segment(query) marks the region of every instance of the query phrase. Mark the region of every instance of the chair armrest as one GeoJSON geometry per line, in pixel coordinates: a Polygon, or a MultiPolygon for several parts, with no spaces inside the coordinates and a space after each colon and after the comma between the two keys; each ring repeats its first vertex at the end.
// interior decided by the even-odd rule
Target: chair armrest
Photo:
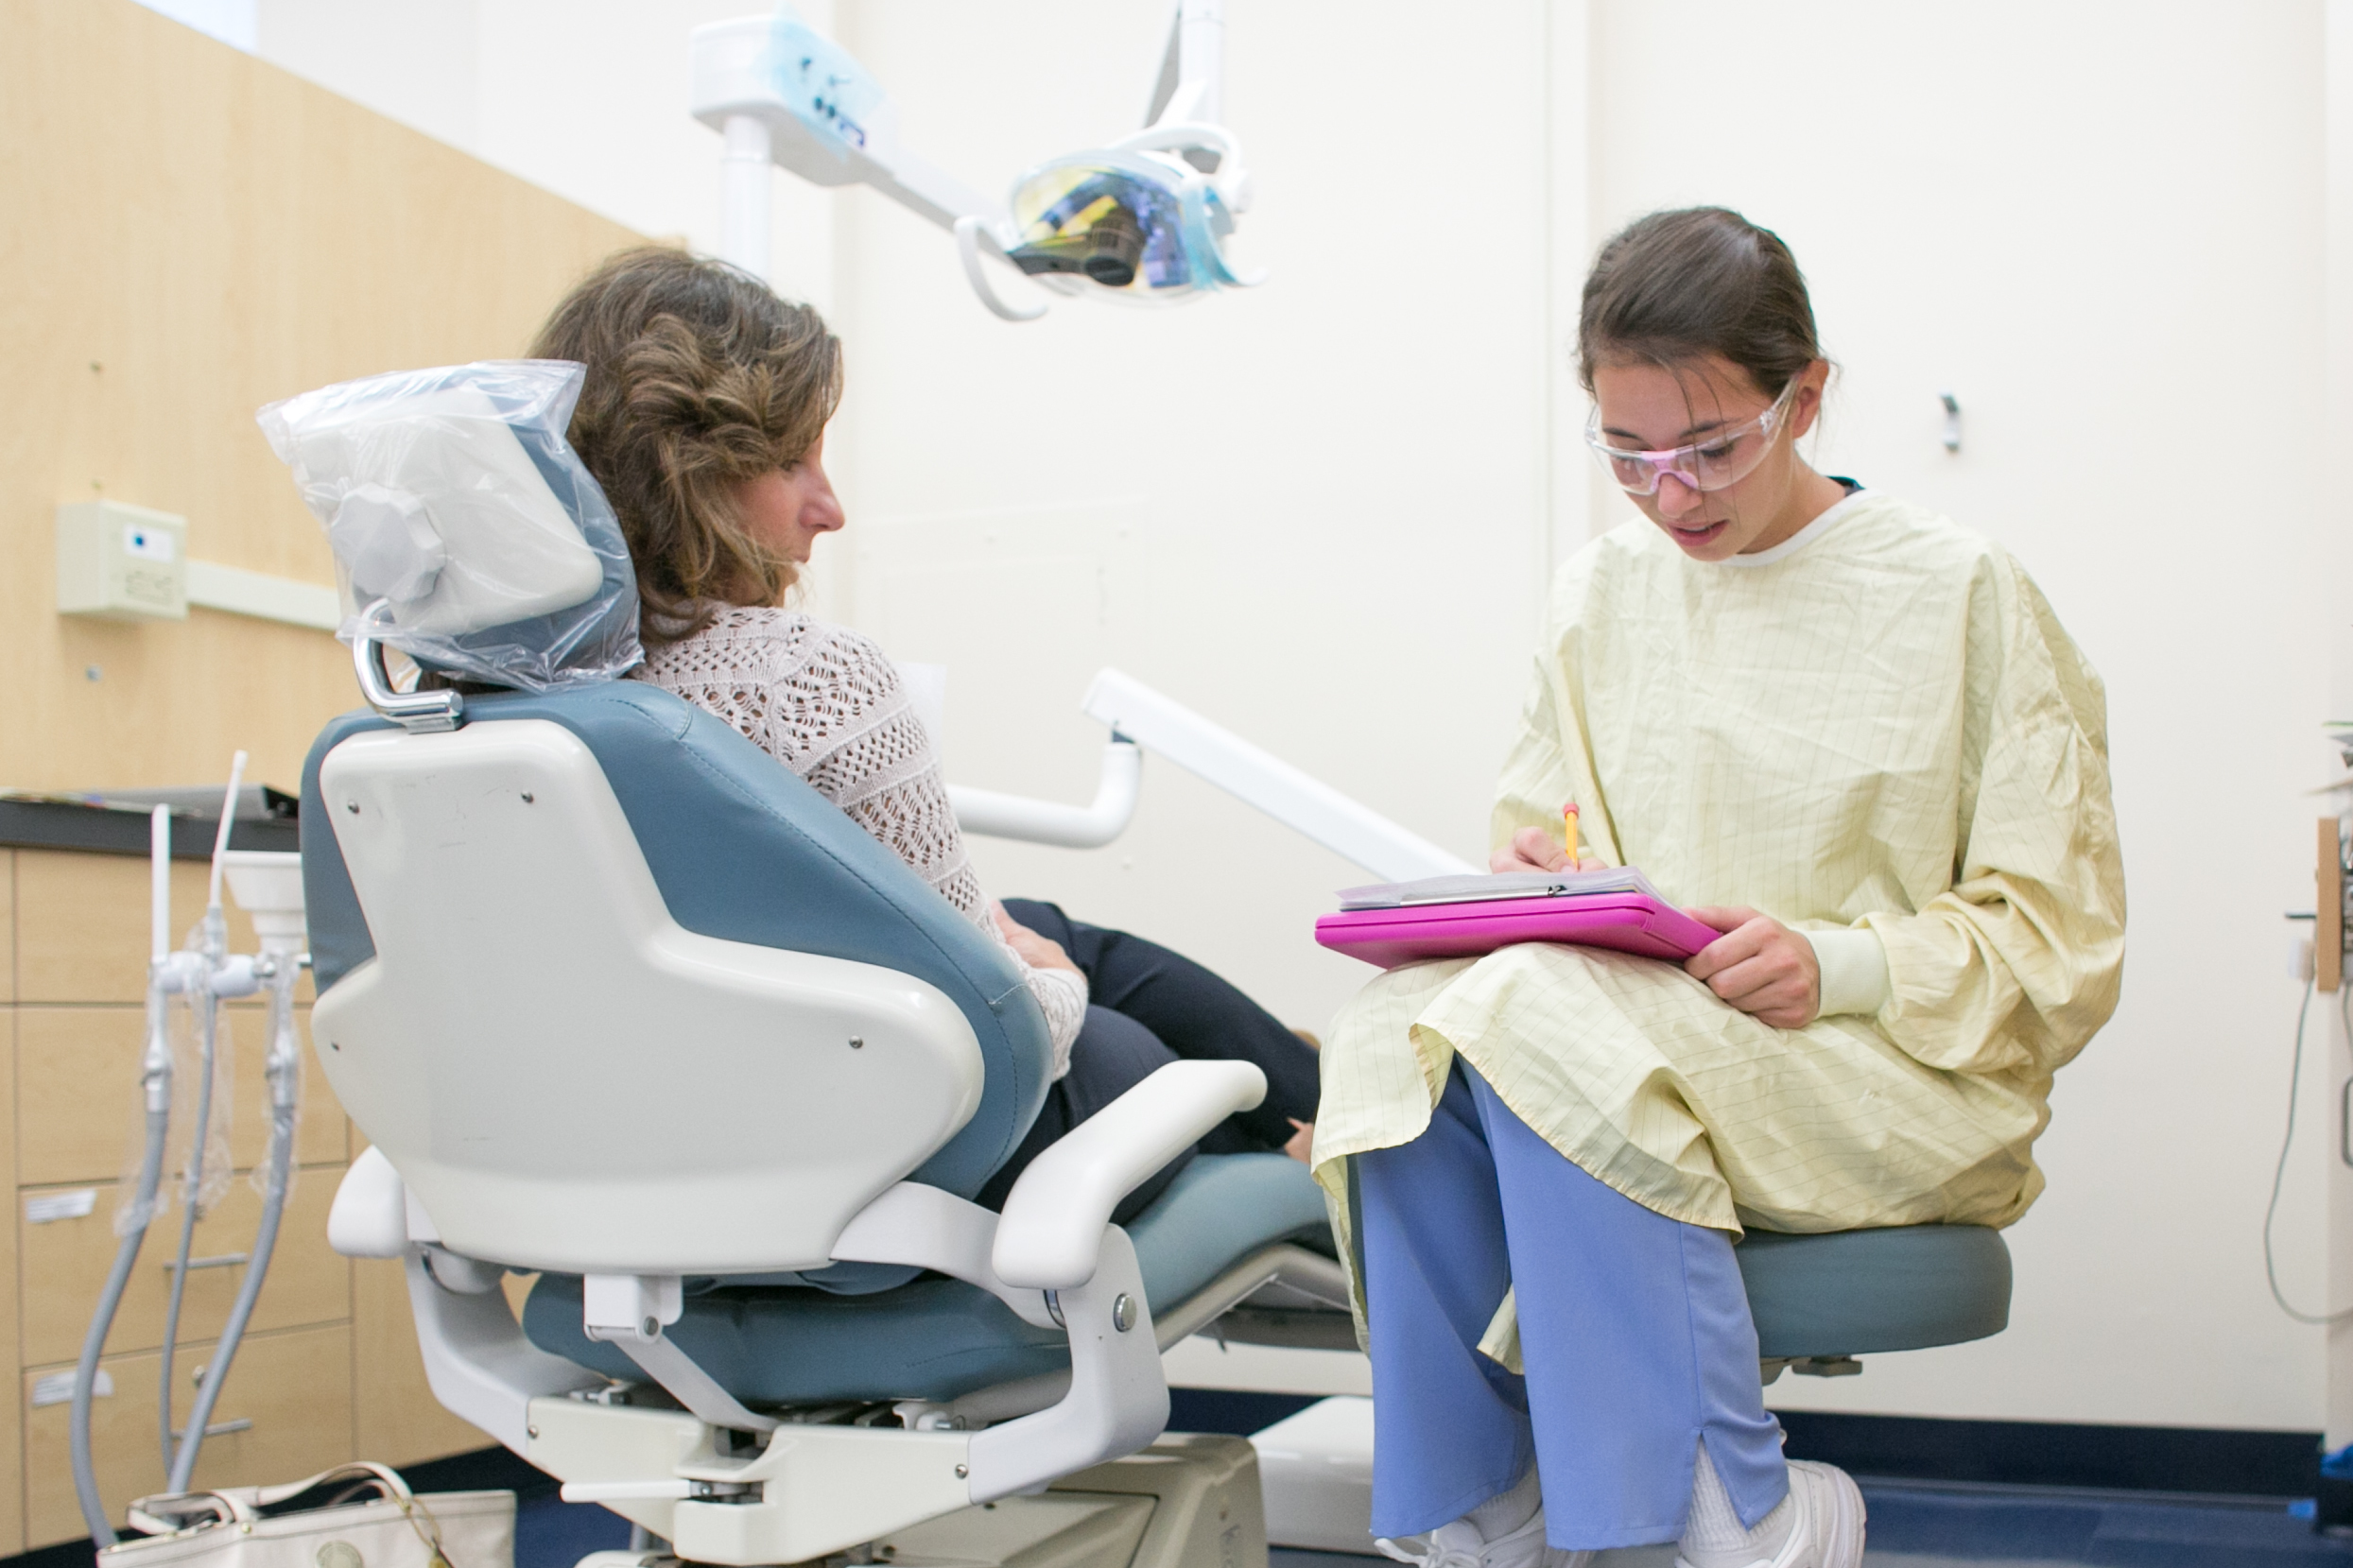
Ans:
{"type": "Polygon", "coordinates": [[[1162,1067],[1039,1155],[1016,1181],[1001,1213],[992,1253],[995,1272],[1008,1284],[1033,1289],[1071,1289],[1086,1284],[1096,1270],[1102,1233],[1116,1206],[1129,1193],[1230,1114],[1257,1106],[1265,1097],[1266,1080],[1260,1069],[1246,1062],[1185,1060],[1162,1067]]]}

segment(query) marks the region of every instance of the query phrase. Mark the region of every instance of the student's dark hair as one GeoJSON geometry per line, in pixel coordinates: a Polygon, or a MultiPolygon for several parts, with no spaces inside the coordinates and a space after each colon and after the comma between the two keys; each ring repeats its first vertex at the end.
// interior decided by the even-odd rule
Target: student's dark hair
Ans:
{"type": "Polygon", "coordinates": [[[1823,357],[1806,282],[1789,249],[1777,235],[1721,207],[1703,207],[1656,212],[1632,222],[1604,244],[1583,286],[1578,339],[1580,379],[1590,392],[1597,366],[1626,362],[1675,366],[1713,353],[1744,370],[1760,392],[1774,398],[1810,363],[1823,357]]]}
{"type": "Polygon", "coordinates": [[[530,345],[530,357],[581,361],[588,374],[569,428],[570,441],[613,502],[634,563],[643,611],[640,634],[650,647],[681,639],[709,624],[716,601],[776,604],[796,579],[794,561],[745,530],[731,495],[736,482],[801,462],[816,445],[839,401],[842,374],[840,344],[813,308],[781,300],[761,282],[731,267],[660,247],[641,247],[612,255],[569,293],[530,345]]]}

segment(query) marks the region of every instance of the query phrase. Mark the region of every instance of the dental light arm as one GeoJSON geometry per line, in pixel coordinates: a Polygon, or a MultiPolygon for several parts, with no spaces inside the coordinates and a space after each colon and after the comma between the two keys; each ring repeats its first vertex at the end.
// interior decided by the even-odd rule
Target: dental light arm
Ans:
{"type": "Polygon", "coordinates": [[[1107,667],[1097,675],[1082,703],[1083,711],[1114,731],[1095,804],[1086,810],[955,786],[948,790],[961,827],[974,834],[1076,847],[1099,847],[1123,831],[1135,801],[1138,747],[1157,753],[1388,882],[1474,871],[1478,869],[1133,679],[1107,667]],[[1106,807],[1117,805],[1116,821],[1106,807]]]}
{"type": "Polygon", "coordinates": [[[1001,204],[992,202],[898,145],[896,110],[846,52],[817,42],[812,59],[780,60],[777,19],[763,15],[699,26],[692,34],[693,114],[725,137],[722,195],[722,258],[760,277],[769,271],[770,164],[824,187],[864,183],[945,229],[970,214],[997,229],[1008,222],[1001,204]],[[787,95],[787,80],[809,83],[809,93],[787,95]],[[814,113],[826,129],[813,128],[796,109],[814,113]]]}
{"type": "Polygon", "coordinates": [[[1040,165],[1017,181],[1009,203],[982,197],[901,144],[896,105],[855,57],[781,7],[776,14],[706,25],[692,33],[692,113],[723,136],[721,258],[765,279],[770,267],[770,164],[781,166],[821,186],[865,184],[955,235],[961,267],[982,303],[1003,319],[1033,320],[1047,304],[1012,304],[997,294],[983,260],[1014,267],[1051,291],[1166,300],[1258,281],[1232,270],[1222,245],[1250,198],[1249,181],[1233,137],[1215,122],[1221,103],[1222,0],[1180,0],[1143,132],[1040,165]]]}

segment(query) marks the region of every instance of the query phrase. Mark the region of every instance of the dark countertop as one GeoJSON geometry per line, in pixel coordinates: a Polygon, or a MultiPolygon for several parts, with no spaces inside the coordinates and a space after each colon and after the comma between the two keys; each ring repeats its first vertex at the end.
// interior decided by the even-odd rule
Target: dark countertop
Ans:
{"type": "MultiPolygon", "coordinates": [[[[0,800],[0,848],[25,848],[143,856],[150,853],[148,814],[60,801],[0,800]]],[[[290,852],[300,849],[298,823],[291,818],[251,818],[240,817],[232,824],[231,849],[290,852]]],[[[171,853],[175,859],[209,860],[219,825],[217,817],[174,815],[171,819],[171,853]]]]}

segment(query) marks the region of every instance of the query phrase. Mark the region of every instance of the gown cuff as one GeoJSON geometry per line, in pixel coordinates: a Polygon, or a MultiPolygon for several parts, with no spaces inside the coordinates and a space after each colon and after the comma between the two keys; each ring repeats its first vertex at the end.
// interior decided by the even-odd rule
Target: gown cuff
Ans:
{"type": "Polygon", "coordinates": [[[1804,933],[1814,949],[1820,972],[1821,1015],[1876,1013],[1891,995],[1884,948],[1878,937],[1867,927],[1809,931],[1804,933]]]}

